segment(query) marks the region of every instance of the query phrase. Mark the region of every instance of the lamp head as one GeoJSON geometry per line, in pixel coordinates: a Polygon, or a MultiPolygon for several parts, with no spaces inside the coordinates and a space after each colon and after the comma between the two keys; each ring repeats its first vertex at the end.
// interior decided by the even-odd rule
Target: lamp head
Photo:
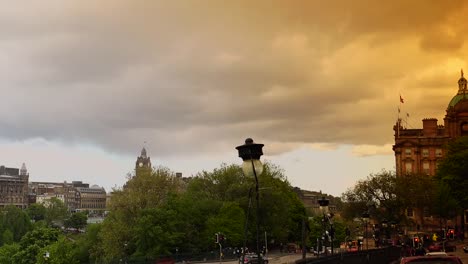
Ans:
{"type": "Polygon", "coordinates": [[[260,161],[260,158],[263,154],[262,147],[263,149],[264,144],[258,144],[254,143],[253,139],[249,138],[245,139],[245,144],[235,147],[238,151],[239,157],[242,158],[243,162],[242,168],[245,176],[254,177],[254,171],[257,176],[263,172],[263,165],[260,161]]]}
{"type": "Polygon", "coordinates": [[[324,197],[322,197],[322,198],[318,200],[319,206],[320,206],[320,210],[325,213],[328,211],[329,200],[324,197]]]}

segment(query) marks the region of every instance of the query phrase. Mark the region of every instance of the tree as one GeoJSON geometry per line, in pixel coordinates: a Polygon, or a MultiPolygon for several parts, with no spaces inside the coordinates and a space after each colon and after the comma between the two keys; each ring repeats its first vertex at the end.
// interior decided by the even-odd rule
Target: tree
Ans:
{"type": "Polygon", "coordinates": [[[99,238],[99,233],[103,224],[97,223],[95,224],[89,224],[86,228],[86,232],[78,237],[76,243],[76,247],[74,248],[76,259],[81,263],[100,263],[103,261],[100,261],[101,252],[95,250],[99,248],[93,247],[95,245],[99,245],[101,242],[99,238]]]}
{"type": "Polygon", "coordinates": [[[11,244],[6,244],[1,247],[0,248],[0,263],[5,264],[15,264],[17,263],[13,260],[13,256],[19,252],[20,248],[19,244],[15,243],[11,244]]]}
{"type": "MultiPolygon", "coordinates": [[[[437,187],[433,177],[423,174],[408,174],[397,177],[396,186],[397,196],[402,206],[402,210],[409,208],[412,208],[416,213],[419,218],[419,222],[424,226],[425,218],[425,214],[431,212],[437,202],[435,199],[437,187]]],[[[414,220],[404,217],[402,222],[408,225],[414,225],[414,220]]]]}
{"type": "Polygon", "coordinates": [[[398,194],[397,190],[398,186],[397,182],[397,178],[394,172],[383,170],[379,173],[369,175],[366,180],[358,181],[355,186],[344,193],[342,198],[345,203],[343,216],[350,220],[356,217],[361,217],[361,214],[365,211],[369,211],[373,218],[381,219],[385,218],[389,220],[395,220],[400,221],[403,216],[401,213],[404,207],[404,204],[398,194]]]}
{"type": "Polygon", "coordinates": [[[447,147],[447,152],[444,158],[439,164],[436,177],[442,183],[446,184],[450,190],[450,194],[457,201],[460,208],[464,209],[468,209],[468,137],[461,137],[449,143],[447,147]]]}
{"type": "Polygon", "coordinates": [[[64,221],[64,226],[67,228],[81,229],[85,227],[87,225],[87,221],[88,217],[87,217],[86,213],[82,212],[78,212],[71,215],[69,218],[64,221]]]}
{"type": "Polygon", "coordinates": [[[42,248],[36,257],[36,264],[46,264],[50,263],[57,264],[77,264],[81,263],[76,259],[75,253],[77,252],[73,249],[76,247],[76,243],[68,239],[64,236],[60,236],[57,241],[52,243],[46,247],[42,248]],[[44,257],[48,252],[48,258],[44,257]]]}
{"type": "Polygon", "coordinates": [[[58,230],[50,228],[39,228],[29,232],[21,238],[19,245],[19,249],[17,253],[12,257],[13,263],[24,264],[32,264],[37,263],[42,256],[42,249],[57,241],[59,237],[60,233],[58,230]]]}
{"type": "Polygon", "coordinates": [[[30,219],[26,213],[22,210],[12,205],[10,205],[3,208],[3,214],[2,225],[6,230],[10,230],[13,235],[13,241],[19,241],[32,227],[30,219]]]}
{"type": "Polygon", "coordinates": [[[47,210],[44,206],[44,205],[36,203],[32,203],[26,210],[26,211],[29,216],[31,220],[37,221],[44,220],[46,215],[46,210],[47,210]]]}
{"type": "MultiPolygon", "coordinates": [[[[368,211],[373,218],[381,221],[385,219],[389,221],[394,221],[398,223],[408,223],[409,221],[403,213],[405,209],[411,207],[423,211],[425,207],[430,211],[434,206],[436,194],[436,185],[432,178],[426,175],[418,174],[405,175],[397,177],[394,172],[384,170],[379,173],[369,175],[366,180],[359,181],[354,187],[343,194],[343,199],[346,203],[343,210],[343,217],[350,220],[356,217],[360,217],[364,211],[368,211]]],[[[423,221],[423,214],[420,214],[421,221],[423,221]]]]}
{"type": "Polygon", "coordinates": [[[59,199],[55,197],[54,197],[50,199],[50,200],[46,205],[46,210],[45,219],[48,225],[57,225],[59,226],[63,224],[64,219],[66,219],[68,215],[68,209],[63,202],[59,199]]]}
{"type": "Polygon", "coordinates": [[[134,232],[141,218],[147,210],[160,208],[166,204],[171,195],[180,191],[181,180],[175,176],[175,174],[168,169],[163,167],[159,167],[154,169],[143,168],[137,169],[136,175],[129,178],[127,182],[121,190],[114,190],[110,206],[110,213],[104,221],[99,237],[102,242],[94,251],[102,252],[102,262],[114,262],[136,252],[136,241],[141,238],[134,232]]]}

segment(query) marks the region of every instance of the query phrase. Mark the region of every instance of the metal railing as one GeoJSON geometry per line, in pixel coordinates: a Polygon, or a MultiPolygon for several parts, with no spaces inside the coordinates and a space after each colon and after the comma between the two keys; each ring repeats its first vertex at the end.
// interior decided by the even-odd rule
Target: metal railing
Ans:
{"type": "Polygon", "coordinates": [[[332,256],[328,256],[320,258],[309,258],[298,260],[294,263],[299,264],[382,264],[394,262],[400,258],[401,248],[396,246],[367,250],[364,250],[356,252],[345,252],[341,254],[337,254],[332,256]]]}

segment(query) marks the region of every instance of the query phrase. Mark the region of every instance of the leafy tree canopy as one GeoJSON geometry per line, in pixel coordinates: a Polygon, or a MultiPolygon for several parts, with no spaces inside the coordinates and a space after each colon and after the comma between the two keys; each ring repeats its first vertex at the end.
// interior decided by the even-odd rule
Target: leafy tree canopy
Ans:
{"type": "Polygon", "coordinates": [[[458,201],[459,208],[468,209],[468,137],[464,136],[457,139],[449,143],[447,147],[447,152],[443,160],[439,164],[437,171],[437,179],[447,186],[450,190],[450,194],[458,201]]]}

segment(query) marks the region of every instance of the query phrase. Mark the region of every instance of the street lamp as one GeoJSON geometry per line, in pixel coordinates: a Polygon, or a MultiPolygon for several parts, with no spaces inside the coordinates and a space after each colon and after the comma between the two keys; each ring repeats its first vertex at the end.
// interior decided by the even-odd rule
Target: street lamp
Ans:
{"type": "MultiPolygon", "coordinates": [[[[259,264],[263,264],[262,257],[260,251],[260,218],[259,195],[259,188],[258,177],[263,171],[263,165],[260,161],[260,158],[263,154],[262,147],[263,149],[264,144],[258,144],[254,143],[253,139],[247,137],[245,144],[235,147],[238,151],[239,156],[243,161],[242,168],[243,172],[246,177],[254,177],[256,185],[255,187],[256,191],[256,212],[257,216],[256,223],[256,232],[257,256],[259,264]]],[[[245,255],[245,249],[244,252],[245,255]]]]}
{"type": "MultiPolygon", "coordinates": [[[[322,221],[323,225],[323,230],[325,234],[327,233],[326,226],[327,222],[329,224],[330,228],[329,232],[328,233],[330,238],[331,248],[331,253],[333,256],[333,239],[334,235],[333,224],[333,219],[332,221],[333,214],[329,212],[329,200],[324,197],[322,197],[322,198],[318,200],[319,205],[323,215],[322,221]]],[[[326,247],[325,249],[325,254],[326,252],[326,247]]]]}
{"type": "Polygon", "coordinates": [[[363,213],[362,214],[361,216],[362,218],[365,223],[365,229],[366,245],[366,250],[368,250],[368,236],[367,238],[368,229],[367,231],[368,224],[370,217],[369,213],[367,211],[363,213]]]}

